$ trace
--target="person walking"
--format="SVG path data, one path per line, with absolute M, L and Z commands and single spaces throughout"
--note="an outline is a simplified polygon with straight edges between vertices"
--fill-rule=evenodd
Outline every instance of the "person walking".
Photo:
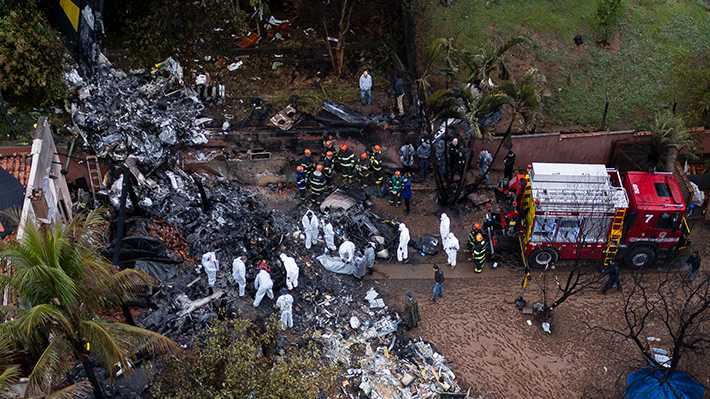
M 435 286 L 433 291 L 434 293 L 433 299 L 430 301 L 435 304 L 437 297 L 443 297 L 443 288 L 444 276 L 443 272 L 438 265 L 434 264 L 433 267 L 434 272 Z
M 263 298 L 265 294 L 269 296 L 270 299 L 274 300 L 273 287 L 273 282 L 267 268 L 264 260 L 262 260 L 259 266 L 260 270 L 254 282 L 254 286 L 257 291 L 254 302 L 253 303 L 253 307 L 258 307 Z
M 382 165 L 383 161 L 382 159 L 381 148 L 378 144 L 373 147 L 372 155 L 370 156 L 371 166 L 375 180 L 375 184 L 382 184 L 383 180 Z
M 513 171 L 514 166 L 516 158 L 516 154 L 510 149 L 504 159 L 504 178 L 508 179 L 509 182 L 512 179 Z
M 420 174 L 422 182 L 425 181 L 428 172 L 429 166 L 429 158 L 431 151 L 431 146 L 423 138 L 422 141 L 416 152 L 418 159 L 419 157 L 420 169 Z
M 398 207 L 401 203 L 401 193 L 403 186 L 403 177 L 401 177 L 401 173 L 397 170 L 391 178 L 389 192 L 389 196 L 388 201 L 389 205 L 394 204 L 396 199 L 396 204 Z
M 328 219 L 324 221 L 323 231 L 324 237 L 326 244 L 328 250 L 333 251 L 338 250 L 334 243 L 335 233 L 332 224 Z
M 292 296 L 283 288 L 280 291 L 280 295 L 276 302 L 276 306 L 280 309 L 281 313 L 280 325 L 282 330 L 286 330 L 288 328 L 292 328 L 293 326 L 292 305 L 294 300 Z
M 493 160 L 491 155 L 486 148 L 482 149 L 477 158 L 477 163 L 479 167 L 479 176 L 485 176 L 486 182 L 486 187 L 488 187 L 490 178 L 489 175 L 489 168 Z
M 404 199 L 405 207 L 405 216 L 408 216 L 410 212 L 410 199 L 412 194 L 412 190 L 411 183 L 408 176 L 406 174 L 403 178 L 403 184 L 401 193 L 401 197 Z
M 408 229 L 404 223 L 400 223 L 399 226 L 400 233 L 398 250 L 397 251 L 397 257 L 399 262 L 408 263 L 408 245 L 410 238 L 410 234 Z
M 482 235 L 478 234 L 475 238 L 475 243 L 473 248 L 474 268 L 474 272 L 478 273 L 482 272 L 486 254 L 486 249 L 485 242 Z
M 405 303 L 404 315 L 403 320 L 403 326 L 407 331 L 418 326 L 418 323 L 421 319 L 417 301 L 411 292 L 407 292 L 406 295 L 407 299 Z
M 396 75 L 392 74 L 393 83 L 393 87 L 395 94 L 396 99 L 399 112 L 399 116 L 404 116 L 404 111 L 403 100 L 405 92 L 404 87 L 404 83 L 402 79 L 397 77 Z
M 691 255 L 683 265 L 687 266 L 687 270 L 689 275 L 689 282 L 693 282 L 697 275 L 701 264 L 701 258 L 698 251 L 694 251 L 692 255 Z
M 442 248 L 446 248 L 444 242 L 448 236 L 450 231 L 450 220 L 447 214 L 446 213 L 442 213 L 440 217 L 440 235 L 442 244 Z
M 280 253 L 280 258 L 282 262 L 286 272 L 286 284 L 289 291 L 298 286 L 299 268 L 294 258 L 288 256 L 284 253 Z
M 359 85 L 361 93 L 361 100 L 363 107 L 366 102 L 367 97 L 367 103 L 371 105 L 371 88 L 373 83 L 372 78 L 369 74 L 367 70 L 365 70 L 359 79 Z
M 620 272 L 619 266 L 614 259 L 610 259 L 608 267 L 608 273 L 609 277 L 601 293 L 605 294 L 607 290 L 611 288 L 617 284 L 619 291 L 621 291 Z M 607 270 L 603 270 L 602 273 L 603 273 Z
M 364 256 L 366 264 L 367 272 L 370 275 L 374 273 L 375 252 L 374 248 L 374 244 L 371 242 L 367 242 L 364 252 Z
M 459 241 L 455 236 L 453 232 L 450 232 L 445 242 L 444 249 L 448 256 L 447 262 L 451 266 L 451 270 L 455 269 L 457 262 L 457 252 L 460 248 Z
M 243 256 L 235 258 L 233 261 L 233 271 L 232 275 L 239 287 L 239 297 L 245 297 L 246 279 L 246 268 L 245 261 L 247 260 L 247 256 L 243 255 Z
M 318 232 L 318 219 L 312 211 L 308 210 L 302 218 L 302 225 L 304 229 L 305 237 L 305 243 L 306 249 L 310 249 L 312 245 L 317 244 Z
M 414 158 L 415 150 L 408 140 L 407 140 L 403 146 L 399 150 L 400 159 L 403 165 L 402 173 L 407 174 L 409 173 L 413 164 Z

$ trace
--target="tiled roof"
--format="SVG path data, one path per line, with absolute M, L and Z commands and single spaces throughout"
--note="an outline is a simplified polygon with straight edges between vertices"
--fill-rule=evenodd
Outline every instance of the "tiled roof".
M 0 166 L 12 175 L 17 178 L 24 187 L 26 187 L 28 182 L 31 166 L 31 160 L 32 162 L 31 154 L 28 147 L 28 152 L 13 152 L 3 153 L 1 148 L 0 151 Z

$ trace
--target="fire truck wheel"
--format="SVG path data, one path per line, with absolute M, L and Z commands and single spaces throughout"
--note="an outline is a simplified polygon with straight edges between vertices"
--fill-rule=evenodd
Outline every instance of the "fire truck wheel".
M 536 249 L 529 255 L 528 260 L 531 267 L 536 268 L 545 268 L 548 264 L 552 264 L 556 262 L 558 258 L 558 254 L 554 249 L 546 247 L 541 247 Z
M 629 251 L 625 258 L 625 262 L 628 267 L 632 269 L 641 269 L 651 265 L 655 260 L 655 253 L 653 249 L 647 246 L 637 246 Z

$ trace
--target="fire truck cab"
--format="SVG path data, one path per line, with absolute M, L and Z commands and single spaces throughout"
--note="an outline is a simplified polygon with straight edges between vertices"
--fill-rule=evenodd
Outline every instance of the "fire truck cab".
M 633 268 L 641 268 L 652 264 L 656 258 L 685 246 L 689 231 L 683 217 L 686 207 L 677 181 L 671 173 L 629 172 L 623 181 L 616 169 L 608 169 L 605 165 L 575 164 L 534 163 L 528 167 L 527 175 L 517 175 L 510 182 L 508 188 L 509 198 L 514 198 L 513 209 L 500 218 L 501 225 L 517 226 L 524 253 L 531 267 L 544 267 L 560 259 L 603 259 L 606 265 L 610 259 L 618 260 Z

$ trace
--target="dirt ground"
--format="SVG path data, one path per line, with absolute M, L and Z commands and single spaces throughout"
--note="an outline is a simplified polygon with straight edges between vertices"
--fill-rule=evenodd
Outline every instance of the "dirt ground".
M 373 286 L 391 308 L 402 310 L 406 292 L 411 291 L 418 300 L 422 319 L 418 327 L 406 333 L 411 337 L 421 337 L 433 343 L 451 364 L 462 390 L 470 389 L 472 398 L 481 395 L 490 399 L 533 398 L 622 398 L 627 374 L 644 367 L 640 354 L 630 343 L 616 342 L 609 334 L 593 331 L 590 326 L 623 326 L 623 306 L 621 294 L 614 288 L 605 295 L 595 288 L 569 299 L 554 311 L 549 334 L 543 331 L 537 317 L 520 312 L 513 302 L 520 296 L 523 272 L 514 265 L 501 265 L 495 270 L 488 261 L 482 274 L 474 274 L 469 254 L 459 251 L 457 267 L 453 271 L 448 267 L 444 251 L 432 256 L 422 256 L 410 247 L 408 264 L 376 261 L 374 274 L 363 279 L 363 292 Z M 464 247 L 471 224 L 484 219 L 485 211 L 471 206 L 457 210 L 444 209 L 434 202 L 434 184 L 414 184 L 412 210 L 409 216 L 404 216 L 404 206 L 390 206 L 385 199 L 374 199 L 370 210 L 382 216 L 397 217 L 408 225 L 412 237 L 419 238 L 424 233 L 438 235 L 439 214 L 445 210 L 451 219 L 451 229 Z M 444 297 L 431 304 L 433 277 L 432 264 L 441 265 L 445 275 Z M 703 256 L 710 235 L 706 226 L 697 221 L 692 238 Z M 264 199 L 276 208 L 295 211 L 300 206 L 288 198 L 266 195 Z M 529 305 L 542 300 L 542 293 L 535 284 L 530 284 L 524 295 Z M 650 323 L 648 331 L 663 339 L 655 347 L 666 348 L 670 340 L 662 335 L 661 326 Z M 262 194 L 268 194 L 266 187 L 261 189 Z

